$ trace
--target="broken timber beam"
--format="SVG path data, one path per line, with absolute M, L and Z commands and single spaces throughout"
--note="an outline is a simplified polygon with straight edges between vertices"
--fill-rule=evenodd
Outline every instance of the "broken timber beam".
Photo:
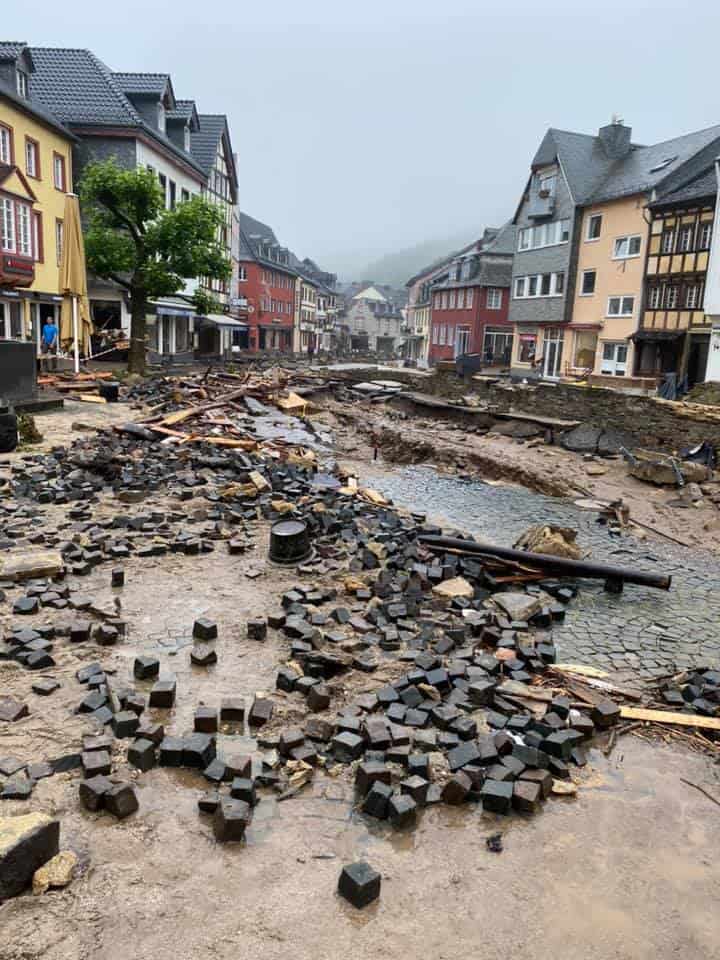
M 671 587 L 671 577 L 638 570 L 589 561 L 581 561 L 501 547 L 491 544 L 457 538 L 428 535 L 420 535 L 417 540 L 431 550 L 443 551 L 449 549 L 471 556 L 485 555 L 515 561 L 557 576 L 575 577 L 591 579 L 618 580 L 628 583 L 667 590 Z
M 634 707 L 628 707 L 622 706 L 620 715 L 623 719 L 644 721 L 656 723 L 676 725 L 720 731 L 720 718 L 666 711 Z

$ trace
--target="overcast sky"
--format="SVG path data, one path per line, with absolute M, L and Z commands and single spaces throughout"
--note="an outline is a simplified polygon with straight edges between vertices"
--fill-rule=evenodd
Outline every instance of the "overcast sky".
M 37 0 L 31 5 L 5 0 L 0 24 L 5 38 L 34 44 L 90 48 L 114 70 L 170 72 L 177 97 L 196 99 L 200 112 L 228 113 L 239 164 L 241 209 L 272 225 L 280 241 L 331 266 L 333 255 L 356 251 L 371 257 L 425 240 L 500 223 L 512 215 L 534 151 L 548 125 L 591 133 L 617 113 L 632 125 L 636 142 L 655 142 L 720 122 L 720 96 L 712 75 L 718 56 L 720 5 L 716 0 L 652 0 L 505 0 L 501 3 L 478 0 L 210 0 L 123 0 L 112 5 L 94 0 Z

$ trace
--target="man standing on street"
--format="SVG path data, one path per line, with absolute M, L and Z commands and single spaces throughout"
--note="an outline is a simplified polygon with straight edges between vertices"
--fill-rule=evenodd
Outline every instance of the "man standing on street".
M 56 369 L 57 363 L 57 353 L 58 329 L 55 323 L 54 318 L 50 317 L 46 321 L 42 329 L 41 351 L 44 356 L 48 357 L 52 369 Z

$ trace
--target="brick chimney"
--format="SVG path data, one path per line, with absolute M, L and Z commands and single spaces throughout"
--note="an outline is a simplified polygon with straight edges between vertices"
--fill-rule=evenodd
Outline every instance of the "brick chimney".
M 599 129 L 598 135 L 607 156 L 612 159 L 619 159 L 625 156 L 631 150 L 631 137 L 632 129 L 624 125 L 623 121 L 614 116 L 611 123 Z

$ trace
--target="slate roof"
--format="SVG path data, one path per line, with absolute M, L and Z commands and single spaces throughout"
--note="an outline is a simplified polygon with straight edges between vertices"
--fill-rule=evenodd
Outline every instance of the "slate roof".
M 195 100 L 176 100 L 174 109 L 166 111 L 166 120 L 181 120 L 188 121 L 191 125 L 191 129 L 199 128 L 199 120 Z
M 549 164 L 559 159 L 575 203 L 584 205 L 649 191 L 677 173 L 693 156 L 717 142 L 720 148 L 720 125 L 648 146 L 632 144 L 626 156 L 618 158 L 608 157 L 600 137 L 551 128 L 547 131 L 533 160 L 533 167 Z M 653 169 L 666 160 L 672 161 L 657 169 Z
M 30 48 L 36 69 L 30 79 L 30 88 L 33 98 L 62 122 L 69 125 L 107 127 L 127 127 L 141 130 L 204 177 L 205 172 L 198 162 L 160 131 L 145 122 L 122 89 L 116 75 L 90 51 L 83 49 L 55 48 Z
M 682 187 L 659 196 L 650 207 L 657 207 L 672 204 L 686 203 L 716 196 L 717 192 L 717 180 L 714 166 Z
M 512 255 L 514 254 L 516 247 L 516 228 L 512 221 L 508 221 L 498 230 L 496 236 L 487 246 L 483 248 L 483 252 Z
M 165 95 L 168 85 L 172 91 L 172 86 L 169 74 L 155 73 L 129 72 L 113 72 L 112 75 L 120 88 L 125 93 L 131 95 L 146 95 L 160 99 Z
M 31 55 L 26 42 L 4 41 L 0 41 L 0 62 L 15 61 L 25 49 Z
M 0 97 L 8 100 L 18 109 L 26 113 L 59 133 L 72 142 L 78 139 L 56 117 L 35 100 L 29 100 L 19 96 L 14 86 L 12 87 L 0 80 Z

